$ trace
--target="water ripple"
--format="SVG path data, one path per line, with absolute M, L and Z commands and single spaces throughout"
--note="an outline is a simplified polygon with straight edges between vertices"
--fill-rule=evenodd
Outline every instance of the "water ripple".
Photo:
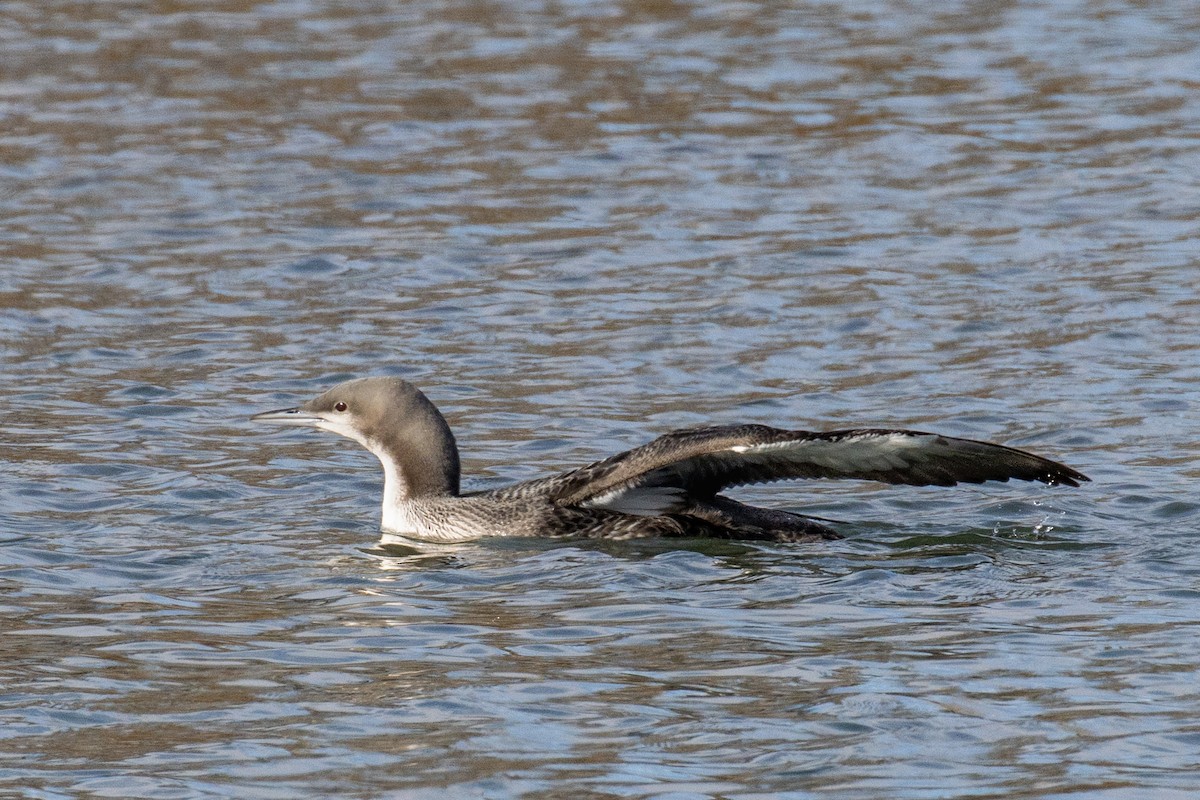
M 0 783 L 18 797 L 896 797 L 1192 797 L 1196 772 L 1197 482 L 1194 197 L 1196 20 L 1168 4 L 977 6 L 503 3 L 484 4 L 197 4 L 136 10 L 125 4 L 6 4 L 3 25 L 0 355 L 10 399 L 0 446 L 0 634 Z M 813 547 L 727 542 L 490 542 L 438 548 L 377 539 L 379 479 L 373 458 L 346 442 L 249 426 L 250 413 L 290 404 L 341 379 L 384 370 L 425 386 L 457 431 L 470 488 L 491 487 L 590 461 L 683 425 L 753 421 L 804 428 L 894 424 L 1010 443 L 1069 461 L 1095 480 L 1081 490 L 1010 485 L 931 490 L 826 483 L 746 489 L 746 500 L 832 518 L 847 538 Z

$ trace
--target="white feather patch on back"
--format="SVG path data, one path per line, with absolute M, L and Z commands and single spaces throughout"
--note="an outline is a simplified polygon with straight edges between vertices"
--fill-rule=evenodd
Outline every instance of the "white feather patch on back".
M 668 486 L 622 486 L 608 491 L 582 503 L 583 507 L 597 508 L 641 516 L 655 516 L 679 510 L 684 504 L 686 497 L 686 491 L 680 487 Z

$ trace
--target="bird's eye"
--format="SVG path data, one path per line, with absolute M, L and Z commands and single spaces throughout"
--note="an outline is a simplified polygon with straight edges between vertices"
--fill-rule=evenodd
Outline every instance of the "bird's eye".
M 338 412 L 344 412 L 347 408 L 347 403 L 338 401 L 334 406 L 334 409 Z

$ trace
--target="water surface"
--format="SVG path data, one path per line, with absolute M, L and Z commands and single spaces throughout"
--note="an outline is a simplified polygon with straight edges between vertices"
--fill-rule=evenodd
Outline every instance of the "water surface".
M 1197 282 L 1197 19 L 1168 5 L 1120 4 L 408 3 L 270 2 L 16 3 L 0 8 L 0 356 L 8 399 L 0 451 L 0 791 L 15 797 L 710 798 L 1184 798 L 1200 789 L 1200 612 Z M 743 491 L 745 499 L 842 520 L 843 541 L 823 544 L 493 542 L 416 550 L 377 544 L 379 473 L 371 457 L 342 439 L 250 426 L 251 412 L 292 404 L 344 378 L 386 371 L 423 386 L 456 428 L 472 489 L 579 465 L 683 425 L 753 421 L 790 427 L 906 426 L 1004 442 L 1062 459 L 1095 479 L 1081 490 L 1007 484 L 942 490 L 818 482 Z

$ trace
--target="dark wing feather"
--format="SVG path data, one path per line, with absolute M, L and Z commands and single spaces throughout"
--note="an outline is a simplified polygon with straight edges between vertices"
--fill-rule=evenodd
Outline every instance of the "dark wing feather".
M 647 513 L 662 513 L 683 500 L 708 499 L 726 487 L 788 479 L 831 478 L 872 480 L 895 484 L 948 486 L 956 484 L 1017 479 L 1075 486 L 1089 478 L 1064 465 L 1011 447 L 917 431 L 880 429 L 855 429 L 827 432 L 791 431 L 756 425 L 743 425 L 688 429 L 667 434 L 646 445 L 556 477 L 529 484 L 561 504 L 622 508 L 642 494 Z

